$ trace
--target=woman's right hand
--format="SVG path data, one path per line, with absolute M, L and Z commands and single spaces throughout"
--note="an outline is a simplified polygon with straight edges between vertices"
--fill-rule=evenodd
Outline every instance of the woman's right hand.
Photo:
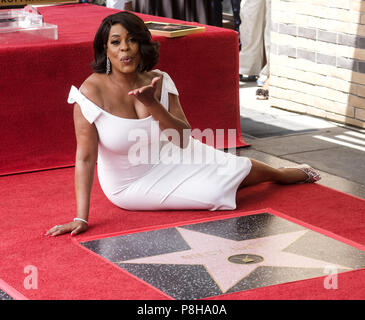
M 141 102 L 146 106 L 148 107 L 159 101 L 156 97 L 155 94 L 157 86 L 158 81 L 161 79 L 161 75 L 153 78 L 151 84 L 146 86 L 141 87 L 128 92 L 128 95 L 133 96 L 134 96 Z
M 65 224 L 61 225 L 57 225 L 48 230 L 45 235 L 48 236 L 56 236 L 61 235 L 67 233 L 71 233 L 71 236 L 74 236 L 80 233 L 84 232 L 88 229 L 88 225 L 84 222 L 80 221 L 72 221 L 72 222 Z

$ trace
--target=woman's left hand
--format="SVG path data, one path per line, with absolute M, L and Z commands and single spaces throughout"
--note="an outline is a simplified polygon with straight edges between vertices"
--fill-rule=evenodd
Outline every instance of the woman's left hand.
M 162 78 L 160 77 L 154 77 L 152 80 L 151 84 L 131 91 L 127 94 L 129 95 L 133 95 L 134 96 L 146 106 L 148 107 L 159 101 L 155 97 L 156 88 L 157 86 L 157 82 Z

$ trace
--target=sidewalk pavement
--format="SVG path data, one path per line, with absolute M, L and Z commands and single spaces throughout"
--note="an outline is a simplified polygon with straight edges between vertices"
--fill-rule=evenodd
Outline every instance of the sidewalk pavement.
M 237 149 L 237 154 L 255 159 L 276 167 L 288 166 L 297 164 L 306 163 L 317 169 L 321 173 L 322 179 L 318 183 L 343 192 L 365 199 L 365 130 L 320 119 L 315 117 L 295 113 L 271 107 L 268 100 L 257 100 L 255 94 L 257 87 L 256 83 L 246 83 L 240 82 L 240 107 L 242 135 L 245 141 L 251 145 L 250 147 Z

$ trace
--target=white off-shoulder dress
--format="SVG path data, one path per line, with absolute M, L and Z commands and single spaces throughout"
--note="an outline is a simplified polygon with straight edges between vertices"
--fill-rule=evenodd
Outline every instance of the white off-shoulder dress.
M 71 104 L 77 102 L 80 106 L 83 115 L 89 123 L 94 123 L 99 136 L 98 147 L 97 172 L 101 187 L 106 196 L 113 204 L 128 210 L 231 210 L 236 208 L 236 193 L 240 184 L 249 173 L 252 165 L 250 159 L 223 152 L 205 144 L 196 139 L 189 137 L 188 147 L 181 149 L 168 140 L 165 134 L 160 129 L 157 121 L 151 116 L 140 119 L 132 119 L 122 118 L 105 111 L 83 95 L 76 87 L 72 85 L 67 102 Z M 174 83 L 168 74 L 159 70 L 152 70 L 163 75 L 162 89 L 160 102 L 169 111 L 169 94 L 179 95 Z

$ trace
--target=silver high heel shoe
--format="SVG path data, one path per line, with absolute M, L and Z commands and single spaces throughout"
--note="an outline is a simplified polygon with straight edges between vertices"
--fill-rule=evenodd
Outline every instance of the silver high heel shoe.
M 307 164 L 300 164 L 300 165 L 288 167 L 283 167 L 286 168 L 292 168 L 299 169 L 304 172 L 307 176 L 307 179 L 297 183 L 313 183 L 319 181 L 321 178 L 320 173 Z

